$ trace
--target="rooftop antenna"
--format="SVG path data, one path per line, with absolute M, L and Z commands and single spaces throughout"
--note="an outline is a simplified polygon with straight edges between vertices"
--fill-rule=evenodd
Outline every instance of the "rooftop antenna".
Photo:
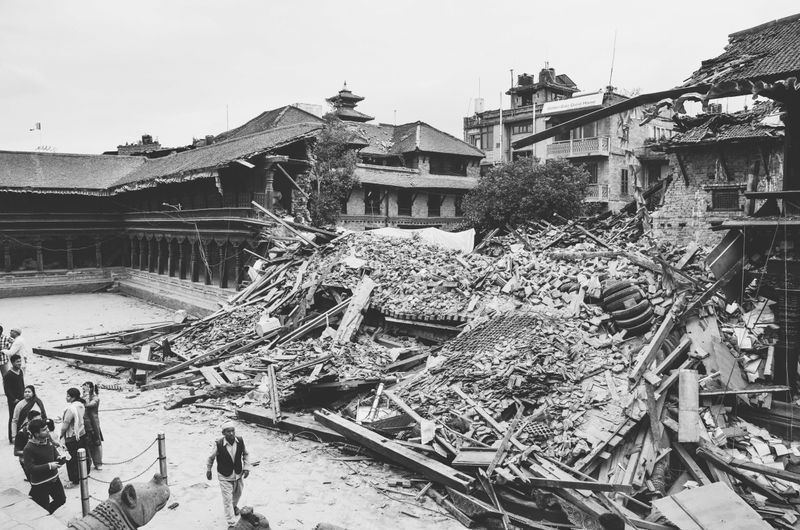
M 394 124 L 396 127 L 397 119 L 397 111 L 395 108 L 393 112 L 394 114 Z
M 226 130 L 230 130 L 229 123 L 229 106 L 230 105 L 226 104 Z
M 617 35 L 617 31 L 615 28 L 612 50 L 612 56 L 610 72 L 609 76 L 608 87 L 612 87 L 612 81 L 614 66 Z

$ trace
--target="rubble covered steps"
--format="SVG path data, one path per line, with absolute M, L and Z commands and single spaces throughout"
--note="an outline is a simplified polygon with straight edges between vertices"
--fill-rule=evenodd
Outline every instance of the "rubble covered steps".
M 235 294 L 235 290 L 200 284 L 181 279 L 162 276 L 144 272 L 128 270 L 125 275 L 120 277 L 117 284 L 121 292 L 170 309 L 183 309 L 192 314 L 203 316 L 210 315 L 219 309 L 221 301 L 227 300 L 231 295 Z

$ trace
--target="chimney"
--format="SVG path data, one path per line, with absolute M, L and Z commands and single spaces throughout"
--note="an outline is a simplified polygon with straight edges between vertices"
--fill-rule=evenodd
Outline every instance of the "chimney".
M 206 135 L 205 138 L 205 145 L 210 145 L 213 143 L 214 139 L 214 135 Z
M 555 79 L 555 69 L 551 68 L 543 68 L 539 74 L 539 83 L 553 83 Z
M 142 134 L 142 144 L 145 145 L 153 143 L 152 138 L 152 136 L 148 134 L 144 134 L 143 136 Z

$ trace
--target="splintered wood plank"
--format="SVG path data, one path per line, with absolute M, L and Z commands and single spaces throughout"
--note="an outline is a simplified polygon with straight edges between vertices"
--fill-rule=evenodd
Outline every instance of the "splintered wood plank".
M 335 343 L 342 343 L 349 342 L 357 331 L 363 319 L 362 312 L 369 302 L 372 291 L 376 284 L 369 276 L 364 276 L 360 281 L 353 293 L 351 300 L 343 316 L 334 338 Z
M 115 366 L 153 371 L 164 367 L 163 363 L 123 357 L 119 356 L 113 356 L 65 350 L 45 348 L 33 348 L 33 353 L 39 355 L 58 358 L 79 360 L 91 364 Z
M 699 442 L 700 438 L 699 393 L 699 378 L 697 370 L 681 369 L 679 375 L 679 409 L 678 442 L 683 443 L 690 442 L 695 443 Z
M 370 449 L 395 462 L 421 474 L 432 481 L 446 485 L 467 493 L 471 488 L 474 481 L 471 477 L 435 460 L 420 454 L 413 450 L 405 447 L 370 430 L 324 409 L 314 412 L 315 420 L 341 434 L 350 440 Z
M 217 386 L 221 385 L 225 383 L 215 369 L 211 367 L 202 367 L 198 369 L 208 383 L 213 386 Z
M 732 490 L 722 483 L 713 483 L 689 490 L 670 496 L 655 500 L 651 503 L 665 517 L 673 524 L 682 530 L 770 530 L 772 527 L 764 521 L 758 513 L 754 510 Z

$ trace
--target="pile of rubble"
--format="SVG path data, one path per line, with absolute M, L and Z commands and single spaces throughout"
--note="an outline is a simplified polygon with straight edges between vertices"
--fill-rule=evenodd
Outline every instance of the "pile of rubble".
M 466 526 L 552 528 L 567 525 L 597 529 L 600 517 L 619 517 L 631 528 L 681 528 L 699 506 L 720 504 L 751 528 L 795 528 L 800 446 L 791 439 L 793 420 L 800 408 L 777 398 L 788 396 L 786 354 L 778 346 L 775 309 L 756 283 L 738 303 L 725 298 L 722 288 L 737 271 L 715 271 L 719 251 L 653 243 L 643 234 L 641 218 L 620 216 L 583 225 L 573 221 L 557 226 L 544 223 L 488 235 L 475 251 L 465 254 L 410 239 L 397 239 L 365 233 L 340 235 L 318 231 L 292 244 L 271 248 L 252 266 L 251 283 L 208 318 L 159 328 L 127 345 L 143 351 L 133 368 L 150 372 L 143 389 L 173 386 L 184 391 L 169 407 L 211 401 L 224 408 L 235 406 L 241 418 L 288 430 L 314 432 L 318 439 L 346 442 L 415 471 L 429 481 L 417 498 L 427 494 Z M 98 354 L 74 351 L 88 341 L 62 345 L 64 354 L 91 364 Z

